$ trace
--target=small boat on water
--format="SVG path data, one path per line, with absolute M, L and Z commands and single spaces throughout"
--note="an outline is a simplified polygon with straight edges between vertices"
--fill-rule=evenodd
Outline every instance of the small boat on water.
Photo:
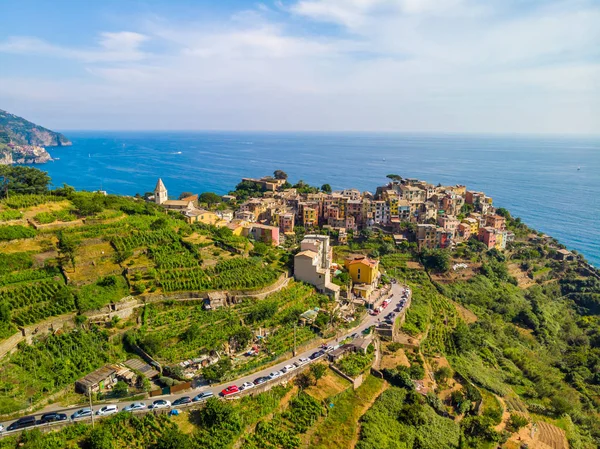
M 579 165 L 577 169 L 579 172 L 581 169 L 581 168 Z

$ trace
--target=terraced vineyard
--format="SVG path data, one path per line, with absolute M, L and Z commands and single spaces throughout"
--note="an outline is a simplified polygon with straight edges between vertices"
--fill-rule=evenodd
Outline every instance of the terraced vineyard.
M 432 312 L 429 331 L 425 340 L 422 345 L 422 349 L 427 355 L 446 354 L 454 354 L 456 351 L 452 338 L 452 332 L 459 320 L 456 309 L 452 303 L 445 297 L 436 293 L 431 296 L 430 304 Z
M 261 259 L 236 257 L 232 259 L 220 262 L 215 267 L 204 269 L 200 268 L 182 269 L 167 269 L 159 270 L 159 282 L 164 291 L 169 292 L 189 290 L 200 291 L 238 289 L 255 289 L 264 287 L 275 282 L 279 274 L 275 269 L 264 265 Z
M 15 286 L 3 288 L 0 292 L 0 303 L 5 303 L 10 307 L 11 313 L 11 319 L 16 325 L 21 326 L 34 323 L 48 317 L 58 315 L 75 310 L 75 303 L 73 297 L 62 282 L 51 280 L 43 280 L 43 281 L 21 284 Z

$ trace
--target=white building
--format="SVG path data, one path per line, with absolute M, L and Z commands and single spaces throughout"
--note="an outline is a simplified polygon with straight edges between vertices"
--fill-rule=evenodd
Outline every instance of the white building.
M 332 260 L 332 249 L 329 243 L 329 236 L 319 235 L 307 235 L 301 243 L 300 252 L 294 256 L 294 276 L 297 280 L 302 281 L 315 286 L 319 292 L 325 293 L 338 299 L 340 287 L 331 282 L 330 268 Z

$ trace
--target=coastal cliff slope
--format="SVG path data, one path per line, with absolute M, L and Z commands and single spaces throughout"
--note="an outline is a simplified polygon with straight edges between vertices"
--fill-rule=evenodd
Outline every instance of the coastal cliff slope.
M 62 134 L 54 132 L 13 114 L 0 109 L 0 165 L 5 165 L 19 163 L 45 163 L 52 159 L 44 147 L 55 146 L 70 146 L 71 142 Z
M 5 131 L 12 142 L 16 145 L 25 145 L 46 147 L 53 146 L 70 146 L 71 142 L 63 135 L 55 132 L 33 123 L 23 118 L 0 109 L 0 132 Z

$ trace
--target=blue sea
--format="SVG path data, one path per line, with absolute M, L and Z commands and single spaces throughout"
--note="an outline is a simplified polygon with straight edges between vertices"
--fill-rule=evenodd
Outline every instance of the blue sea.
M 511 136 L 402 134 L 340 133 L 159 132 L 66 132 L 74 146 L 49 149 L 50 154 L 59 160 L 39 166 L 50 174 L 56 187 L 65 183 L 80 189 L 94 190 L 103 189 L 111 193 L 132 195 L 153 190 L 158 177 L 162 177 L 171 197 L 185 191 L 197 192 L 210 191 L 222 194 L 232 190 L 242 177 L 260 177 L 280 168 L 288 173 L 292 182 L 301 179 L 313 185 L 328 183 L 335 189 L 353 187 L 374 192 L 376 187 L 386 182 L 386 174 L 393 173 L 443 184 L 465 184 L 468 189 L 481 190 L 493 197 L 495 205 L 508 208 L 514 216 L 519 216 L 529 225 L 557 238 L 568 247 L 580 251 L 593 264 L 600 267 L 600 137 L 533 137 Z

